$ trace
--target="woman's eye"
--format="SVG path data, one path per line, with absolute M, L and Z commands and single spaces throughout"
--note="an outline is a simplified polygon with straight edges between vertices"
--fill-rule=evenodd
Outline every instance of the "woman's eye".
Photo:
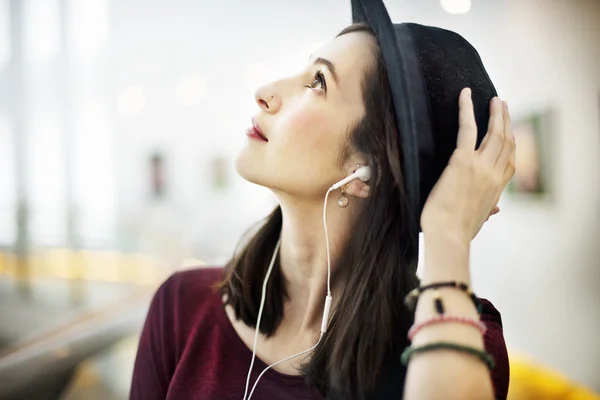
M 320 86 L 321 90 L 326 91 L 326 83 L 325 78 L 322 72 L 321 71 L 317 71 L 314 77 L 314 80 L 311 85 L 307 85 L 312 89 L 316 89 Z

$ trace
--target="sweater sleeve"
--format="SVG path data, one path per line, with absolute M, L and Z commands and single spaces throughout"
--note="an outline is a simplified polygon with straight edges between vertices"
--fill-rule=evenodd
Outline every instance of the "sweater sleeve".
M 508 391 L 510 373 L 508 356 L 506 344 L 503 335 L 502 323 L 500 314 L 496 308 L 488 301 L 484 299 L 479 299 L 482 306 L 481 319 L 487 326 L 487 330 L 484 338 L 485 350 L 492 355 L 495 361 L 496 366 L 492 373 L 492 380 L 496 399 L 506 399 Z
M 142 331 L 135 360 L 130 395 L 130 400 L 162 400 L 166 398 L 169 386 L 176 364 L 175 350 L 173 340 L 174 336 L 172 318 L 170 299 L 169 293 L 173 278 L 172 276 L 161 285 L 153 296 Z

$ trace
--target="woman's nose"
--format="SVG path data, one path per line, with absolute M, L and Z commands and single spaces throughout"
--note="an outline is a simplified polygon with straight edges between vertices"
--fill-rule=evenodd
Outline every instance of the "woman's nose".
M 265 91 L 259 89 L 255 94 L 255 98 L 257 103 L 262 110 L 269 113 L 274 113 L 279 109 L 281 102 L 279 96 L 274 93 Z

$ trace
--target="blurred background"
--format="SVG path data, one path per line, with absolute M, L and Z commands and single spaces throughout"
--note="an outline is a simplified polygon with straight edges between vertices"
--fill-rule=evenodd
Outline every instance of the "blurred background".
M 350 0 L 169 0 L 0 0 L 0 399 L 127 399 L 139 332 L 151 297 L 160 283 L 177 269 L 220 264 L 229 258 L 243 233 L 275 206 L 275 199 L 268 191 L 243 181 L 233 170 L 233 158 L 246 139 L 245 131 L 256 108 L 253 95 L 258 84 L 301 69 L 309 54 L 351 22 Z M 477 48 L 499 93 L 510 104 L 518 146 L 517 174 L 500 201 L 501 212 L 486 224 L 472 246 L 473 282 L 479 296 L 490 299 L 502 313 L 511 364 L 511 399 L 592 399 L 600 394 L 600 311 L 600 44 L 600 0 L 387 0 L 386 4 L 394 22 L 411 21 L 459 31 Z

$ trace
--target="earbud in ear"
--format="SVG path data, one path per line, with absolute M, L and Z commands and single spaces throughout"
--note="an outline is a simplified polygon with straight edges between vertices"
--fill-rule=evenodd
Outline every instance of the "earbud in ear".
M 371 167 L 369 166 L 363 166 L 356 170 L 353 175 L 356 175 L 356 177 L 364 182 L 370 180 L 371 176 Z
M 352 181 L 355 179 L 359 179 L 364 182 L 368 181 L 371 177 L 371 166 L 364 166 L 359 168 L 351 175 L 338 182 L 331 187 L 330 190 L 335 190 Z

